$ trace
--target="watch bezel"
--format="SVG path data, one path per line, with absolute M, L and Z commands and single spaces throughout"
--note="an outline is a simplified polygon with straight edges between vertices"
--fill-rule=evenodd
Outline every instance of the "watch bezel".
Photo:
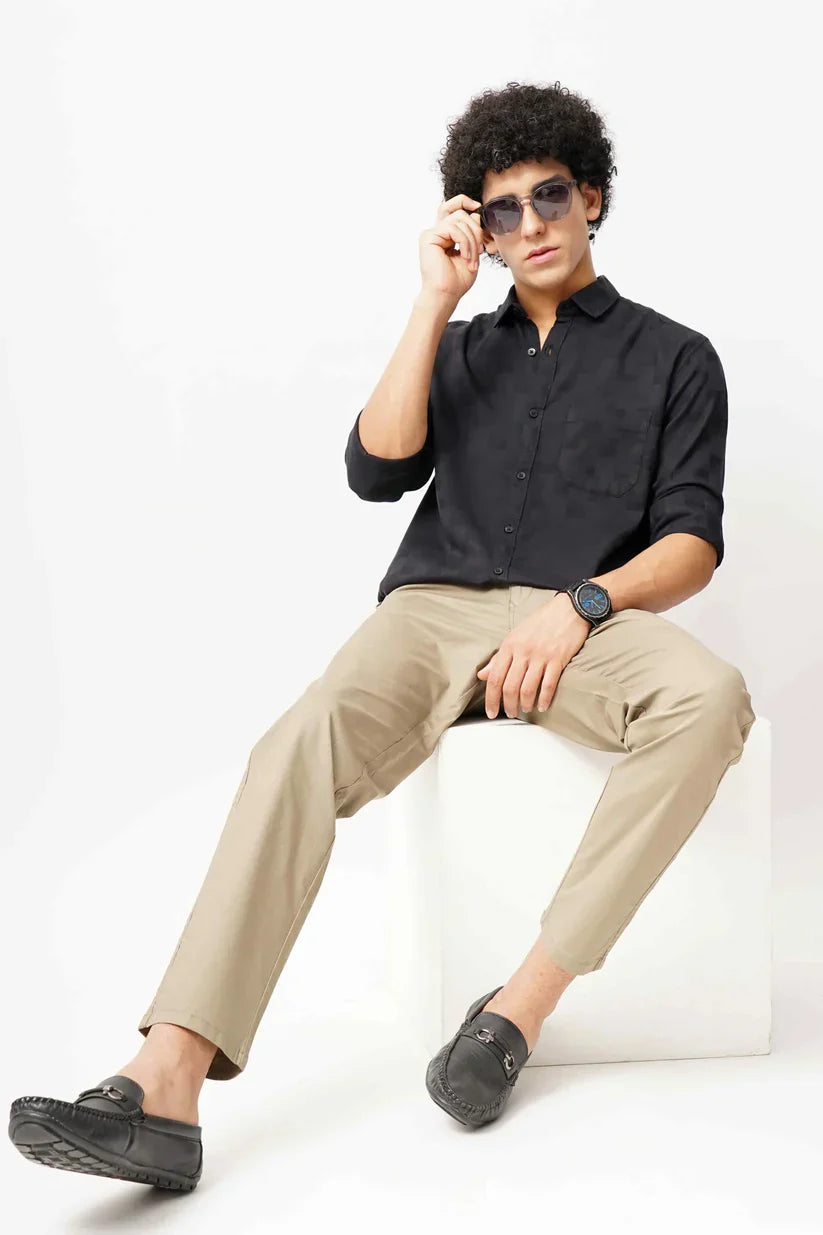
M 606 620 L 612 614 L 611 600 L 607 589 L 602 585 L 591 580 L 583 579 L 565 589 L 572 597 L 576 610 L 594 626 Z M 597 590 L 605 600 L 606 607 L 602 613 L 594 614 L 586 612 L 583 604 L 579 598 L 580 590 L 585 587 Z

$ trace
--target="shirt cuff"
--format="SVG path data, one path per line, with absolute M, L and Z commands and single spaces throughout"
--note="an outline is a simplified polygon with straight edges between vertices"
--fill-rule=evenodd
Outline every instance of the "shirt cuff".
M 674 533 L 688 533 L 701 538 L 712 544 L 717 553 L 717 559 L 714 569 L 719 568 L 724 556 L 724 541 L 722 532 L 715 529 L 711 529 L 704 525 L 699 525 L 690 520 L 684 520 L 680 522 L 675 521 L 656 532 L 649 541 L 650 545 L 656 543 L 664 537 Z
M 345 451 L 345 459 L 350 487 L 360 496 L 370 500 L 397 501 L 407 489 L 420 488 L 430 476 L 433 468 L 431 447 L 428 441 L 414 454 L 399 458 L 385 458 L 368 453 L 359 435 L 359 425 L 362 408 L 350 432 Z

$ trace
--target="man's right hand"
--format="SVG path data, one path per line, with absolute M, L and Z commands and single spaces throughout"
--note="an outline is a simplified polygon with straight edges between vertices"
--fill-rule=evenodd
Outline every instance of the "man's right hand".
M 474 283 L 478 273 L 480 256 L 484 250 L 484 231 L 477 216 L 467 212 L 480 207 L 481 203 L 462 194 L 440 204 L 434 226 L 421 233 L 419 244 L 420 265 L 424 292 L 433 292 L 454 300 L 455 304 Z M 455 248 L 458 243 L 460 247 L 459 254 Z

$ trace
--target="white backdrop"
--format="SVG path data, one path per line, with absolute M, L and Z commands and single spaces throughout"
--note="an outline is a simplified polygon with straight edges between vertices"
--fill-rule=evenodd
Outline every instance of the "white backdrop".
M 147 1004 L 205 870 L 252 742 L 289 706 L 376 603 L 377 585 L 423 493 L 407 494 L 398 505 L 361 503 L 346 486 L 345 437 L 394 349 L 419 286 L 417 242 L 442 197 L 435 163 L 448 126 L 476 92 L 511 81 L 560 82 L 592 99 L 616 141 L 613 211 L 593 246 L 594 265 L 625 295 L 707 334 L 723 360 L 730 396 L 724 562 L 708 590 L 668 614 L 742 669 L 756 710 L 774 723 L 775 957 L 822 961 L 823 830 L 820 817 L 821 579 L 821 398 L 818 77 L 811 41 L 798 36 L 806 6 L 693 3 L 680 16 L 651 2 L 476 4 L 286 6 L 146 0 L 140 3 L 16 1 L 0 17 L 0 246 L 0 494 L 3 536 L 3 896 L 6 984 L 18 1013 L 3 1028 L 59 1063 L 64 1034 L 85 1042 L 106 1013 L 81 981 L 91 954 L 116 985 L 111 1020 L 98 1031 L 118 1065 L 139 1042 L 130 1027 Z M 379 878 L 381 802 L 339 825 L 341 863 Z M 455 313 L 461 319 L 498 305 L 511 283 L 508 272 L 485 267 Z M 50 1007 L 54 991 L 63 992 L 59 1034 Z

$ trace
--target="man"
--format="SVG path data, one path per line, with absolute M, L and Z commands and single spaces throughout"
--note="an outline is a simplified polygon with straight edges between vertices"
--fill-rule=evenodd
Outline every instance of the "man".
M 373 394 L 351 427 L 345 454 L 350 486 L 364 501 L 394 501 L 430 482 L 378 590 L 375 608 L 302 695 L 254 745 L 206 877 L 153 1001 L 137 1025 L 146 1040 L 131 1061 L 71 1103 L 29 1096 L 13 1103 L 10 1136 L 31 1160 L 176 1188 L 194 1188 L 203 1167 L 196 1099 L 205 1078 L 230 1079 L 245 1068 L 253 1036 L 329 863 L 338 819 L 387 794 L 430 755 L 443 731 L 461 715 L 484 710 L 539 724 L 591 747 L 622 752 L 526 957 L 507 982 L 474 1000 L 456 1034 L 427 1065 L 426 1088 L 439 1107 L 471 1127 L 498 1118 L 548 1016 L 574 977 L 598 969 L 641 903 L 700 821 L 729 765 L 738 761 L 755 716 L 742 674 L 660 613 L 707 586 L 724 555 L 721 515 L 728 399 L 720 361 L 707 337 L 625 297 L 593 267 L 590 243 L 610 204 L 613 150 L 589 103 L 563 89 L 513 84 L 477 98 L 451 130 L 441 166 L 446 197 L 419 243 L 422 283 L 400 341 Z M 514 285 L 497 309 L 462 321 L 451 316 L 476 278 L 483 252 L 511 269 Z

